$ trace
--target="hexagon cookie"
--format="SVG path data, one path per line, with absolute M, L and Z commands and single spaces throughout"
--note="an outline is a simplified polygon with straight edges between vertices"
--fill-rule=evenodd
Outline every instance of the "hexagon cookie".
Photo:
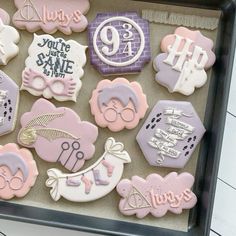
M 0 136 L 9 133 L 14 130 L 17 115 L 19 98 L 19 88 L 17 84 L 3 72 L 0 69 Z
M 203 136 L 205 132 L 205 129 L 201 121 L 190 102 L 182 102 L 163 100 L 157 103 L 151 112 L 137 136 L 136 139 L 146 159 L 150 165 L 174 168 L 183 168 L 191 156 Z
M 147 21 L 139 17 L 136 12 L 125 12 L 123 13 L 99 13 L 93 22 L 89 23 L 89 43 L 91 63 L 101 74 L 105 75 L 139 73 L 143 68 L 145 63 L 149 62 L 151 57 L 150 48 L 150 43 L 149 26 Z

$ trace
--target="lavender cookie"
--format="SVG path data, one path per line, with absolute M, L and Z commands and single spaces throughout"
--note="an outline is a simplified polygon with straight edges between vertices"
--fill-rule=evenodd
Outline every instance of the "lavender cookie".
M 163 100 L 157 103 L 151 112 L 137 136 L 136 139 L 146 159 L 150 165 L 177 168 L 183 168 L 191 156 L 202 137 L 205 132 L 205 129 L 201 121 L 190 102 L 182 102 Z
M 91 63 L 101 74 L 106 75 L 116 74 L 137 73 L 141 71 L 145 63 L 149 62 L 151 57 L 150 48 L 150 43 L 149 26 L 147 21 L 139 17 L 136 12 L 125 12 L 123 13 L 102 13 L 98 14 L 94 21 L 89 24 L 89 43 Z
M 19 92 L 19 88 L 17 84 L 3 72 L 0 69 L 0 136 L 9 133 L 14 130 L 17 113 L 18 108 Z

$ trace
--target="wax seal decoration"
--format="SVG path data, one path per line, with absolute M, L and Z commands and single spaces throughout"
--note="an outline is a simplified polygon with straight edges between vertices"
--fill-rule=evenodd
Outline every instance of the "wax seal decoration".
M 185 172 L 179 175 L 175 172 L 171 172 L 166 176 L 164 178 L 157 174 L 151 174 L 145 179 L 138 176 L 133 176 L 131 180 L 127 179 L 123 179 L 117 186 L 117 191 L 122 198 L 121 199 L 119 205 L 119 209 L 121 213 L 128 216 L 135 215 L 139 218 L 143 218 L 150 213 L 155 217 L 161 217 L 165 215 L 169 211 L 175 214 L 181 214 L 184 209 L 190 209 L 194 207 L 197 201 L 196 195 L 191 191 L 194 181 L 194 177 L 190 174 Z
M 141 119 L 144 117 L 148 107 L 146 96 L 143 92 L 141 86 L 136 82 L 130 82 L 123 78 L 118 78 L 112 81 L 108 80 L 103 80 L 98 83 L 97 88 L 93 92 L 92 97 L 90 100 L 91 111 L 95 118 L 97 124 L 101 127 L 108 127 L 111 131 L 116 132 L 121 130 L 125 128 L 132 129 L 136 127 Z
M 0 136 L 9 133 L 14 130 L 16 121 L 18 108 L 19 98 L 19 88 L 17 84 L 3 72 L 0 69 Z
M 96 200 L 103 197 L 112 191 L 120 180 L 123 174 L 124 164 L 131 162 L 130 155 L 124 150 L 124 146 L 121 142 L 117 142 L 112 138 L 108 138 L 105 145 L 105 151 L 103 155 L 91 166 L 84 170 L 80 172 L 72 174 L 63 174 L 60 170 L 56 169 L 49 169 L 47 173 L 49 177 L 46 182 L 46 186 L 52 188 L 50 191 L 51 196 L 54 201 L 58 201 L 61 197 L 61 196 L 70 201 L 77 202 L 87 202 Z
M 176 29 L 174 34 L 168 35 L 162 40 L 161 45 L 161 49 L 163 53 L 158 55 L 154 60 L 154 68 L 157 72 L 155 80 L 162 85 L 168 88 L 170 93 L 177 92 L 181 93 L 185 95 L 190 95 L 194 92 L 195 88 L 200 88 L 206 83 L 207 79 L 207 75 L 206 70 L 210 68 L 214 63 L 216 58 L 214 52 L 212 51 L 213 47 L 213 41 L 210 39 L 202 35 L 200 31 L 192 31 L 184 27 L 180 27 Z
M 205 129 L 201 121 L 190 102 L 183 102 L 163 100 L 156 104 L 136 137 L 138 143 L 146 159 L 150 165 L 177 168 L 183 168 L 191 156 L 203 136 L 205 132 Z
M 20 149 L 16 144 L 10 143 L 4 146 L 0 146 L 0 199 L 10 199 L 14 197 L 22 197 L 26 195 L 30 190 L 30 189 L 35 183 L 38 173 L 37 167 L 32 155 L 30 151 L 26 149 Z
M 3 9 L 0 8 L 0 19 L 2 20 L 3 24 L 8 25 L 10 24 L 10 17 L 8 13 Z
M 151 55 L 150 51 L 149 32 L 149 26 L 147 21 L 141 18 L 134 12 L 126 12 L 124 13 L 103 13 L 97 14 L 97 16 L 93 22 L 89 24 L 89 43 L 91 63 L 98 71 L 104 75 L 134 73 L 142 72 L 141 71 L 145 63 L 149 62 Z
M 54 98 L 60 101 L 64 101 L 71 100 L 76 102 L 77 97 L 82 85 L 80 78 L 85 74 L 83 68 L 86 63 L 86 46 L 83 46 L 73 40 L 66 41 L 61 38 L 55 38 L 50 35 L 43 35 L 39 36 L 34 33 L 34 39 L 28 51 L 29 55 L 25 63 L 26 67 L 22 74 L 22 84 L 21 89 L 26 90 L 35 96 L 39 96 L 43 95 L 46 99 Z
M 10 26 L 6 24 L 3 23 L 8 21 L 4 17 L 3 20 L 1 15 L 0 16 L 0 65 L 7 65 L 8 62 L 18 54 L 19 50 L 18 46 L 17 45 L 20 39 L 19 33 L 18 32 L 15 28 Z M 1 14 L 1 10 L 0 13 Z
M 93 144 L 96 140 L 98 135 L 98 131 L 97 127 L 90 123 L 85 121 L 81 121 L 78 115 L 71 109 L 64 107 L 56 108 L 53 104 L 46 100 L 41 98 L 34 103 L 30 112 L 25 113 L 21 118 L 21 123 L 22 127 L 18 135 L 18 143 L 29 148 L 35 148 L 37 154 L 44 160 L 50 162 L 59 162 L 67 169 L 73 172 L 78 171 L 83 166 L 85 161 L 91 158 L 95 152 L 95 148 Z
M 69 35 L 73 32 L 80 32 L 86 29 L 88 23 L 85 15 L 88 11 L 90 7 L 89 0 L 66 0 L 68 1 L 60 0 L 39 0 L 14 0 L 16 6 L 18 10 L 13 17 L 13 22 L 15 26 L 22 30 L 26 29 L 27 31 L 31 32 L 35 32 L 41 29 L 46 33 L 51 34 L 55 33 L 58 30 L 67 35 Z

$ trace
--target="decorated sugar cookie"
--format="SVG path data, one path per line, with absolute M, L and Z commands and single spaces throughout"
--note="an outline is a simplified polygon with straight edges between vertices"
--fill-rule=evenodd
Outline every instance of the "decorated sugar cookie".
M 24 114 L 21 118 L 21 123 L 22 127 L 18 135 L 18 142 L 23 146 L 30 148 L 34 148 L 39 157 L 48 162 L 59 162 L 67 169 L 72 172 L 78 171 L 84 164 L 84 162 L 92 157 L 95 151 L 94 143 L 96 140 L 98 135 L 98 131 L 97 127 L 90 123 L 85 121 L 81 121 L 79 116 L 71 109 L 64 107 L 57 108 L 50 102 L 44 99 L 38 99 L 33 105 L 31 111 Z
M 163 100 L 157 103 L 149 115 L 143 126 L 140 130 L 136 138 L 139 145 L 146 159 L 150 165 L 177 168 L 183 168 L 193 153 L 197 145 L 201 140 L 205 132 L 205 129 L 201 121 L 190 102 L 182 102 Z
M 123 179 L 117 186 L 117 191 L 122 198 L 121 199 L 119 205 L 119 209 L 121 213 L 128 216 L 135 215 L 139 218 L 143 218 L 150 213 L 155 217 L 161 217 L 165 215 L 169 211 L 175 214 L 181 214 L 184 209 L 190 209 L 194 207 L 197 201 L 196 195 L 191 191 L 194 181 L 194 177 L 190 174 L 185 172 L 179 175 L 175 172 L 171 172 L 171 173 L 164 177 L 164 178 L 157 174 L 151 174 L 145 179 L 138 176 L 133 176 L 131 180 Z
M 146 96 L 143 92 L 141 86 L 136 82 L 130 82 L 123 78 L 118 78 L 112 81 L 108 80 L 103 80 L 98 83 L 97 88 L 93 92 L 90 102 L 91 111 L 95 118 L 96 123 L 101 127 L 108 127 L 112 131 L 116 132 L 121 130 L 125 128 L 132 129 L 136 127 L 141 119 L 144 117 L 148 107 Z
M 8 13 L 3 9 L 0 8 L 0 19 L 2 20 L 3 24 L 8 25 L 10 24 L 10 17 Z
M 16 144 L 10 143 L 0 147 L 0 199 L 10 199 L 14 197 L 23 197 L 29 192 L 31 187 L 35 184 L 36 179 L 38 175 L 38 172 L 36 164 L 30 151 L 26 149 L 20 149 Z
M 22 30 L 26 29 L 27 31 L 31 32 L 35 32 L 41 29 L 46 33 L 51 34 L 55 33 L 58 30 L 67 35 L 69 35 L 73 32 L 80 32 L 86 29 L 88 23 L 85 15 L 88 11 L 90 7 L 89 0 L 66 0 L 68 1 L 60 0 L 22 0 L 14 0 L 16 6 L 18 10 L 13 17 L 13 22 L 15 26 Z
M 4 22 L 8 22 L 7 18 L 2 18 L 0 15 L 0 65 L 7 65 L 8 62 L 18 54 L 19 50 L 18 46 L 17 45 L 20 39 L 20 35 L 19 34 L 15 28 L 10 26 L 6 24 L 4 24 Z M 0 13 L 1 15 L 1 11 Z
M 132 162 L 131 161 L 129 154 L 125 151 L 122 143 L 116 141 L 112 138 L 108 138 L 105 145 L 105 151 L 103 155 L 91 166 L 84 170 L 80 172 L 72 174 L 63 174 L 60 170 L 56 169 L 49 169 L 47 173 L 49 177 L 46 182 L 46 186 L 52 188 L 50 191 L 51 196 L 54 201 L 58 201 L 62 197 L 70 201 L 77 202 L 87 202 L 96 200 L 103 197 L 111 192 L 115 188 L 117 184 L 120 180 L 123 174 L 124 164 Z
M 137 73 L 141 72 L 142 69 L 146 63 L 150 61 L 151 54 L 150 51 L 150 43 L 149 26 L 147 21 L 141 18 L 134 12 L 126 12 L 124 13 L 103 13 L 97 14 L 97 16 L 93 22 L 89 24 L 89 43 L 91 63 L 101 74 L 106 75 L 116 74 Z
M 19 99 L 19 88 L 17 84 L 3 72 L 0 69 L 0 136 L 9 133 L 14 130 L 17 116 Z
M 180 27 L 176 29 L 174 34 L 168 35 L 162 40 L 161 45 L 161 49 L 163 53 L 158 55 L 155 59 L 153 64 L 154 68 L 157 72 L 155 80 L 162 85 L 168 88 L 170 93 L 177 92 L 181 93 L 185 95 L 190 95 L 194 92 L 195 88 L 199 88 L 203 86 L 207 81 L 207 77 L 206 70 L 210 68 L 214 63 L 216 58 L 213 49 L 213 41 L 210 39 L 202 35 L 200 31 L 192 31 L 184 27 Z
M 54 98 L 60 101 L 64 101 L 71 100 L 76 102 L 77 97 L 82 85 L 81 78 L 84 74 L 83 68 L 86 63 L 86 46 L 83 46 L 73 40 L 66 41 L 61 38 L 55 38 L 50 35 L 38 35 L 34 34 L 34 39 L 28 51 L 29 55 L 25 63 L 26 67 L 22 74 L 22 84 L 21 89 L 29 91 L 32 95 L 39 96 L 43 95 L 46 99 Z

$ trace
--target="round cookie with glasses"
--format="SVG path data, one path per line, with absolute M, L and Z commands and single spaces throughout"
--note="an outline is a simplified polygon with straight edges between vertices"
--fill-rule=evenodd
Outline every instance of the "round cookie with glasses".
M 22 197 L 26 195 L 34 184 L 36 180 L 38 173 L 37 167 L 32 155 L 30 151 L 26 149 L 21 149 L 15 144 L 11 143 L 4 146 L 0 146 L 0 199 L 10 199 L 14 197 L 14 196 L 18 197 Z
M 97 88 L 93 92 L 90 102 L 91 111 L 95 118 L 96 123 L 102 128 L 108 127 L 111 131 L 116 132 L 123 130 L 124 128 L 131 129 L 135 128 L 138 124 L 140 119 L 144 117 L 148 107 L 146 96 L 143 92 L 141 86 L 136 82 L 130 82 L 123 78 L 118 78 L 112 81 L 108 80 L 104 80 L 98 83 Z

